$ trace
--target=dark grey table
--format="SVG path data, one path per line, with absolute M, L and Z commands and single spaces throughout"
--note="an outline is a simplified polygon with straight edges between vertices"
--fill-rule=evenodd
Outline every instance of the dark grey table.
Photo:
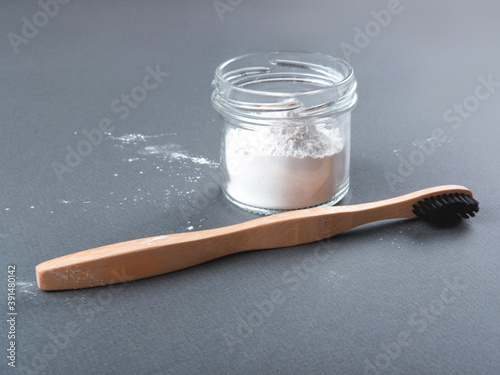
M 318 1 L 70 1 L 5 1 L 0 2 L 0 176 L 1 322 L 1 374 L 487 374 L 500 374 L 500 348 L 499 157 L 500 52 L 497 2 L 418 1 L 338 2 Z M 230 205 L 218 190 L 219 122 L 210 102 L 211 82 L 215 66 L 227 59 L 250 51 L 316 51 L 347 58 L 354 67 L 359 86 L 359 103 L 353 114 L 351 191 L 341 204 L 353 204 L 382 199 L 441 184 L 460 184 L 471 188 L 482 205 L 478 217 L 451 228 L 435 228 L 416 220 L 398 220 L 364 226 L 323 243 L 231 256 L 179 272 L 112 287 L 48 293 L 37 289 L 34 265 L 52 258 L 94 247 L 137 238 L 225 226 L 258 217 Z M 15 369 L 9 367 L 8 276 L 8 265 L 16 266 Z

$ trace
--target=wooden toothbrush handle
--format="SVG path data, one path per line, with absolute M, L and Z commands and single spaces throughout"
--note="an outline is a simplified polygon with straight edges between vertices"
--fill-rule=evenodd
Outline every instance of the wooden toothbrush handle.
M 381 201 L 351 206 L 321 207 L 287 212 L 221 228 L 192 232 L 172 234 L 129 241 L 96 248 L 64 256 L 41 263 L 36 268 L 37 280 L 40 290 L 59 290 L 84 288 L 125 282 L 154 276 L 182 269 L 199 264 L 227 255 L 249 250 L 267 249 L 309 243 L 333 236 L 363 224 L 384 219 L 414 217 L 412 205 L 425 198 L 442 194 L 461 193 L 472 196 L 471 191 L 461 186 L 450 185 L 430 188 L 402 196 Z
M 319 240 L 321 233 L 320 211 L 311 210 L 288 212 L 272 216 L 263 217 L 247 222 L 221 228 L 192 232 L 172 234 L 129 241 L 96 248 L 64 256 L 41 263 L 36 268 L 38 287 L 43 290 L 59 290 L 85 288 L 131 281 L 163 274 L 199 264 L 227 255 L 243 251 L 290 246 Z

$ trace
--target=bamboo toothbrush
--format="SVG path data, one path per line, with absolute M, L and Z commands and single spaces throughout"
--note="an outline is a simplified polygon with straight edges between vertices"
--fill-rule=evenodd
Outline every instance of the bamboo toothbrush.
M 228 255 L 250 250 L 267 249 L 291 246 L 313 242 L 333 236 L 367 223 L 388 219 L 417 217 L 436 223 L 446 223 L 461 218 L 467 218 L 479 210 L 479 204 L 472 196 L 472 192 L 464 187 L 452 185 L 429 188 L 395 198 L 369 203 L 347 206 L 321 207 L 285 212 L 226 227 L 201 231 L 166 235 L 129 241 L 96 248 L 64 256 L 44 262 L 36 266 L 37 283 L 41 290 L 59 290 L 85 288 L 112 284 L 146 278 L 186 268 Z

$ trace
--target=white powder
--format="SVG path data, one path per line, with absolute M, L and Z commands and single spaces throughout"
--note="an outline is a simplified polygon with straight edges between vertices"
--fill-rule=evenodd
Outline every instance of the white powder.
M 252 130 L 232 127 L 227 131 L 225 156 L 228 175 L 226 191 L 230 197 L 243 204 L 255 207 L 275 210 L 304 208 L 324 203 L 334 198 L 339 187 L 347 179 L 348 158 L 345 138 L 338 127 L 334 127 L 330 126 L 296 126 L 292 127 L 262 126 Z M 337 121 L 350 121 L 349 117 Z
M 148 155 L 160 155 L 166 158 L 175 159 L 179 160 L 182 159 L 188 160 L 194 163 L 199 164 L 204 164 L 213 166 L 217 166 L 219 164 L 203 157 L 198 157 L 190 155 L 184 152 L 178 151 L 180 148 L 180 146 L 173 144 L 171 145 L 162 145 L 146 146 L 143 151 L 143 154 Z

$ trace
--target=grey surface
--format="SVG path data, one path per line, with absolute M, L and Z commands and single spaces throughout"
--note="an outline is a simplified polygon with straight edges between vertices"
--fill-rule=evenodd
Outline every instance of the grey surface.
M 498 5 L 493 1 L 401 2 L 401 11 L 365 46 L 349 57 L 358 79 L 360 101 L 353 113 L 351 191 L 342 204 L 354 204 L 381 199 L 440 184 L 462 184 L 472 189 L 482 206 L 478 217 L 453 228 L 437 229 L 415 220 L 368 225 L 323 243 L 232 256 L 186 270 L 117 287 L 48 293 L 36 289 L 35 264 L 58 256 L 106 244 L 162 234 L 212 228 L 242 222 L 256 217 L 229 204 L 220 193 L 213 199 L 217 166 L 202 162 L 219 160 L 219 120 L 210 105 L 211 79 L 217 64 L 231 57 L 255 51 L 316 51 L 343 57 L 342 42 L 354 46 L 355 28 L 363 29 L 374 19 L 370 12 L 387 8 L 387 2 L 335 1 L 223 1 L 236 5 L 220 19 L 211 1 L 73 1 L 61 8 L 16 54 L 7 37 L 9 31 L 21 35 L 22 17 L 32 18 L 41 8 L 36 2 L 0 1 L 0 234 L 2 311 L 6 311 L 6 264 L 17 265 L 17 369 L 9 368 L 4 354 L 0 364 L 0 373 L 73 374 L 362 374 L 500 374 L 499 223 L 499 87 L 455 127 L 443 119 L 449 109 L 473 95 L 481 77 L 500 81 Z M 51 164 L 64 161 L 67 146 L 74 148 L 104 117 L 111 120 L 115 129 L 60 181 Z M 111 102 L 141 83 L 148 67 L 157 67 L 170 75 L 123 119 L 111 111 Z M 400 157 L 405 160 L 440 128 L 447 136 L 419 165 L 391 184 L 385 176 L 399 173 Z M 8 347 L 6 313 L 2 314 L 1 352 Z M 128 134 L 149 135 L 146 139 L 124 140 Z M 403 348 L 392 344 L 406 338 Z

